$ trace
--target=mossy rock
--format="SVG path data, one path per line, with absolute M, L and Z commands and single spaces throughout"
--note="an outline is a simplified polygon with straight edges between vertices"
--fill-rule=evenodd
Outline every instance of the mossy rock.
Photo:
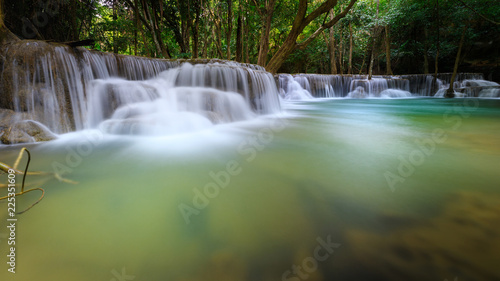
M 4 127 L 0 134 L 0 139 L 2 143 L 7 144 L 30 143 L 34 142 L 49 141 L 57 138 L 58 137 L 54 134 L 46 127 L 40 123 L 30 120 L 25 120 L 23 121 L 17 122 L 8 127 Z

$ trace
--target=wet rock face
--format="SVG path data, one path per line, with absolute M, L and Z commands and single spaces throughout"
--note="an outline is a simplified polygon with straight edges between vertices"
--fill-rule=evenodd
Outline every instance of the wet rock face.
M 0 109 L 0 142 L 4 144 L 14 144 L 47 141 L 57 138 L 49 129 L 40 123 L 30 120 L 23 120 L 28 117 L 27 115 L 22 113 L 17 113 L 11 110 L 4 109 Z
M 279 106 L 278 96 L 267 98 L 275 93 L 269 89 L 276 88 L 274 83 L 268 83 L 270 74 L 264 71 L 263 67 L 247 64 L 243 64 L 230 61 L 209 59 L 183 60 L 163 60 L 120 55 L 91 51 L 81 48 L 73 48 L 61 44 L 32 40 L 21 40 L 0 46 L 0 110 L 12 110 L 3 117 L 11 120 L 2 127 L 12 128 L 20 127 L 15 122 L 23 120 L 32 120 L 38 122 L 56 134 L 61 134 L 94 126 L 90 112 L 95 104 L 89 101 L 92 91 L 103 83 L 106 88 L 100 89 L 102 96 L 96 96 L 95 100 L 104 99 L 108 102 L 98 114 L 107 117 L 111 116 L 116 108 L 125 102 L 120 102 L 120 95 L 116 94 L 117 86 L 109 81 L 118 80 L 131 82 L 149 81 L 157 78 L 163 73 L 174 68 L 180 72 L 177 78 L 173 80 L 173 87 L 212 88 L 241 95 L 251 110 L 257 113 L 269 113 Z M 30 139 L 37 130 L 23 126 L 21 129 L 8 132 L 1 128 L 4 142 L 9 142 L 12 138 L 15 142 L 38 141 Z M 214 100 L 209 92 L 200 102 L 204 103 L 204 110 L 219 114 L 208 114 L 207 118 L 217 123 L 224 121 L 216 107 L 223 107 L 218 99 Z M 145 82 L 142 90 L 151 91 L 149 82 Z M 225 118 L 231 122 L 238 118 Z M 171 70 L 170 76 L 174 76 L 176 72 Z M 269 99 L 273 105 L 268 107 Z M 11 119 L 14 111 L 15 120 Z M 178 93 L 182 97 L 186 93 Z
M 69 77 L 74 74 L 64 68 L 63 61 L 57 56 L 58 50 L 65 47 L 61 45 L 31 40 L 25 40 L 1 46 L 0 51 L 2 58 L 0 73 L 0 108 L 12 110 L 21 114 L 28 113 L 23 120 L 35 120 L 44 124 L 54 132 L 61 132 L 67 130 L 74 129 L 74 122 L 69 118 L 73 116 L 72 105 L 68 103 L 71 93 L 70 89 L 76 89 L 79 85 L 68 85 Z
M 14 109 L 14 96 L 19 95 L 23 98 L 25 93 L 29 87 L 26 86 L 34 83 L 38 85 L 45 82 L 46 77 L 37 74 L 37 69 L 36 60 L 51 53 L 54 47 L 45 42 L 39 41 L 26 40 L 24 41 L 19 41 L 15 43 L 2 46 L 0 51 L 3 60 L 2 65 L 2 69 L 0 69 L 0 79 L 1 77 L 0 88 L 3 93 L 0 98 L 0 106 L 3 108 Z M 25 107 L 25 104 L 20 104 L 19 107 Z M 46 71 L 51 71 L 52 65 Z M 24 103 L 24 98 L 19 100 Z

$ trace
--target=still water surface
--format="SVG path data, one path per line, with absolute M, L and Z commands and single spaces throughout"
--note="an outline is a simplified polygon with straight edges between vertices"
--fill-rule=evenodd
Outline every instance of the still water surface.
M 0 211 L 1 226 L 0 235 L 2 268 L 0 280 L 103 280 L 187 280 L 456 280 L 500 280 L 498 258 L 500 248 L 500 100 L 456 99 L 400 99 L 366 100 L 334 99 L 286 104 L 285 114 L 222 126 L 192 134 L 167 137 L 112 137 L 89 131 L 67 134 L 56 141 L 28 146 L 33 155 L 30 170 L 52 171 L 57 168 L 67 178 L 80 182 L 75 185 L 51 180 L 43 184 L 46 194 L 42 202 L 26 213 L 18 216 L 16 232 L 16 274 L 7 273 L 6 211 Z M 1 161 L 10 164 L 14 162 L 20 146 L 0 147 Z M 18 196 L 17 207 L 20 211 L 37 199 L 37 193 Z M 30 176 L 27 180 L 32 185 L 41 178 Z M 0 208 L 7 210 L 7 204 L 2 200 Z

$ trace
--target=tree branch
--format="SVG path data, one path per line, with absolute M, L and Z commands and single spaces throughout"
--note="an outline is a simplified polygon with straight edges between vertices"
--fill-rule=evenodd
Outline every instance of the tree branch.
M 346 16 L 349 11 L 353 6 L 357 0 L 351 0 L 349 4 L 344 11 L 343 11 L 327 23 L 323 26 L 325 26 L 325 28 L 330 28 L 334 25 L 341 19 Z
M 325 29 L 330 28 L 346 15 L 353 6 L 357 0 L 351 0 L 349 4 L 346 8 L 346 9 L 336 16 L 331 20 L 317 29 L 311 36 L 304 41 L 296 44 L 296 49 L 302 50 L 306 48 L 309 43 L 315 39 L 318 35 L 322 33 Z
M 334 7 L 335 7 L 338 1 L 336 0 L 328 0 L 324 2 L 317 8 L 306 17 L 305 18 L 303 22 L 304 29 L 311 21 L 312 21 L 321 15 L 321 14 L 326 13 L 332 9 Z
M 138 7 L 134 7 L 136 6 L 129 0 L 125 0 L 126 3 L 135 11 L 137 8 L 138 15 L 140 19 L 141 20 L 148 30 L 153 31 L 152 27 L 147 20 L 139 11 Z
M 300 29 L 298 33 L 301 33 L 301 29 L 303 29 L 302 24 L 306 14 L 307 10 L 307 0 L 300 0 L 298 7 L 298 10 L 293 23 L 292 27 L 292 31 L 296 29 Z
M 265 14 L 266 13 L 265 8 L 263 9 L 260 8 L 258 3 L 257 0 L 253 0 L 254 3 L 259 14 L 260 15 L 263 17 Z
M 456 0 L 458 1 L 467 8 L 469 9 L 487 21 L 496 25 L 500 25 L 500 23 L 498 22 L 496 22 L 486 17 L 478 12 L 474 9 L 468 5 L 462 0 Z

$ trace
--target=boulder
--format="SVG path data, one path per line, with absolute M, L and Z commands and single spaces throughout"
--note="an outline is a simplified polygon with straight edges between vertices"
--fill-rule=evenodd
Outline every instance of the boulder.
M 11 111 L 1 110 L 4 112 L 0 114 L 0 141 L 4 144 L 33 143 L 31 142 L 50 141 L 58 137 L 53 133 L 46 127 L 42 124 L 35 121 L 30 120 L 14 121 L 19 118 L 17 113 Z M 12 123 L 7 123 L 12 120 Z

